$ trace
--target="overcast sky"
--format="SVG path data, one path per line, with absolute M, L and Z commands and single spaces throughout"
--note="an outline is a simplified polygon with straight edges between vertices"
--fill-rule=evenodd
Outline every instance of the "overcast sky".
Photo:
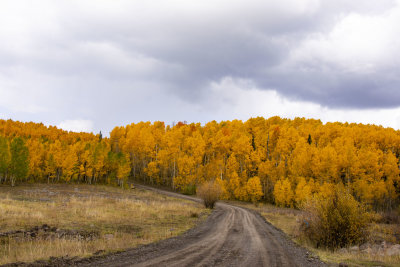
M 133 122 L 162 120 L 169 124 L 175 121 L 202 122 L 249 118 L 259 116 L 303 117 L 320 119 L 324 121 L 346 121 L 378 124 L 400 129 L 400 0 L 275 0 L 205 0 L 199 1 L 173 0 L 92 0 L 38 1 L 0 0 L 0 118 L 40 122 L 76 131 L 102 131 L 107 134 L 115 126 Z

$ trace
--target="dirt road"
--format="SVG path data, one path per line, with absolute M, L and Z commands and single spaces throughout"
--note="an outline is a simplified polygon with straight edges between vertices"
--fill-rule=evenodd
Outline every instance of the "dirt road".
M 247 209 L 222 203 L 218 203 L 215 210 L 204 223 L 180 236 L 162 241 L 158 243 L 143 246 L 124 252 L 110 255 L 105 257 L 91 258 L 78 264 L 82 266 L 199 266 L 319 266 L 326 266 L 322 262 L 311 257 L 306 250 L 295 245 L 281 232 L 268 223 L 257 213 Z M 198 201 L 198 199 L 164 191 L 156 190 L 161 193 Z

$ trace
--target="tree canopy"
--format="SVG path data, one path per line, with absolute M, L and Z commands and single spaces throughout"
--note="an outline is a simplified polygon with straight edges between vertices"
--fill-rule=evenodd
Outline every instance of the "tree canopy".
M 129 178 L 152 184 L 167 186 L 182 191 L 211 180 L 220 184 L 223 198 L 251 201 L 266 200 L 282 206 L 298 206 L 313 194 L 329 195 L 333 187 L 340 184 L 345 186 L 355 198 L 377 209 L 388 209 L 398 204 L 400 188 L 399 178 L 400 132 L 393 129 L 374 125 L 352 124 L 335 122 L 323 124 L 320 120 L 299 118 L 291 119 L 283 119 L 278 117 L 264 118 L 252 118 L 245 122 L 238 120 L 217 122 L 212 121 L 204 125 L 197 123 L 188 124 L 180 122 L 172 127 L 161 122 L 142 122 L 114 128 L 109 138 L 87 133 L 73 133 L 40 124 L 0 120 L 0 182 L 10 182 L 12 178 L 35 182 L 77 182 L 117 184 L 123 186 Z M 19 174 L 16 166 L 28 165 L 27 172 L 22 168 Z M 17 161 L 24 155 L 29 155 L 27 160 Z

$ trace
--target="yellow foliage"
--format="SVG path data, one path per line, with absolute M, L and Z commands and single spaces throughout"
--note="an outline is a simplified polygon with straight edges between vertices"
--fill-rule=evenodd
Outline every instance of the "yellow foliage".
M 222 190 L 219 184 L 213 181 L 208 181 L 203 184 L 198 186 L 196 193 L 204 202 L 205 207 L 213 209 L 215 204 L 220 198 Z
M 324 124 L 318 120 L 300 118 L 290 119 L 253 117 L 245 122 L 238 120 L 217 122 L 213 121 L 206 124 L 180 122 L 171 126 L 158 121 L 153 123 L 141 122 L 114 128 L 107 139 L 94 134 L 68 132 L 52 127 L 47 127 L 42 124 L 0 120 L 0 136 L 4 139 L 0 153 L 0 158 L 7 158 L 7 147 L 13 138 L 21 137 L 29 151 L 29 173 L 25 181 L 38 182 L 69 182 L 102 183 L 121 184 L 130 176 L 145 183 L 167 186 L 175 189 L 186 190 L 206 181 L 215 180 L 221 185 L 224 198 L 246 200 L 260 199 L 260 192 L 265 193 L 264 200 L 273 201 L 282 206 L 298 206 L 314 193 L 326 197 L 331 196 L 333 185 L 343 184 L 357 199 L 370 205 L 376 209 L 391 209 L 397 204 L 400 190 L 400 175 L 398 154 L 400 156 L 400 131 L 373 125 L 330 123 Z M 10 167 L 6 159 L 0 162 L 0 183 L 9 182 L 6 170 Z M 259 177 L 257 181 L 252 178 Z
M 334 184 L 329 183 L 325 183 L 320 186 L 317 186 L 318 194 L 321 198 L 329 198 L 333 195 L 335 191 L 335 187 Z
M 304 177 L 301 177 L 299 182 L 297 185 L 295 192 L 295 198 L 296 206 L 300 208 L 301 204 L 309 198 L 312 197 L 312 188 L 313 184 L 311 184 L 311 185 L 307 183 Z
M 293 207 L 294 195 L 289 179 L 286 179 L 282 180 L 278 180 L 275 185 L 274 192 L 275 203 L 279 206 L 286 207 Z
M 306 202 L 303 207 L 307 214 L 303 220 L 303 224 L 301 229 L 304 235 L 314 243 L 318 247 L 327 247 L 333 249 L 339 247 L 343 247 L 360 242 L 365 237 L 367 224 L 369 220 L 369 216 L 364 207 L 357 202 L 344 188 L 339 186 L 333 190 L 333 192 L 328 198 L 320 194 L 315 196 Z
M 259 201 L 263 195 L 262 190 L 262 189 L 259 177 L 256 176 L 251 178 L 247 181 L 246 189 L 248 198 L 252 203 L 255 203 Z

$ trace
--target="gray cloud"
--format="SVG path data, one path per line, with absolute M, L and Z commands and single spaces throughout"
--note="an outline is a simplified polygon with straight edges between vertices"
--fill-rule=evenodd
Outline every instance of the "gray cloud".
M 0 104 L 2 113 L 13 112 L 23 119 L 47 120 L 55 124 L 69 120 L 96 120 L 95 127 L 111 128 L 116 122 L 122 124 L 137 120 L 179 120 L 183 115 L 201 121 L 212 119 L 216 106 L 211 85 L 228 77 L 250 81 L 260 90 L 274 90 L 288 99 L 308 101 L 332 108 L 359 109 L 400 107 L 399 80 L 399 61 L 392 57 L 400 43 L 397 27 L 400 13 L 400 2 L 387 0 L 377 2 L 372 0 L 341 1 L 299 0 L 267 1 L 203 1 L 196 3 L 177 1 L 149 1 L 116 1 L 112 3 L 93 1 L 50 1 L 24 2 L 4 1 L 0 4 L 0 93 L 7 97 Z

